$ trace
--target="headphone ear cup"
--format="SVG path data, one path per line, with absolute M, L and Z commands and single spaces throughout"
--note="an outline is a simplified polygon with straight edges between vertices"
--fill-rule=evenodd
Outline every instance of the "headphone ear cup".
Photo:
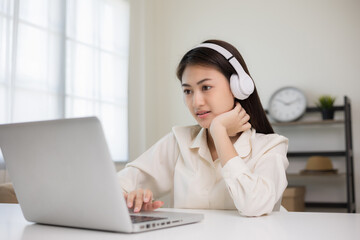
M 242 100 L 246 99 L 253 93 L 254 89 L 254 84 L 250 76 L 246 75 L 242 76 L 241 80 L 237 74 L 233 74 L 230 78 L 230 87 L 233 94 L 236 99 Z
M 239 76 L 236 74 L 232 74 L 230 78 L 230 87 L 233 94 L 235 98 L 242 100 L 246 98 L 248 98 L 242 94 L 241 89 Z

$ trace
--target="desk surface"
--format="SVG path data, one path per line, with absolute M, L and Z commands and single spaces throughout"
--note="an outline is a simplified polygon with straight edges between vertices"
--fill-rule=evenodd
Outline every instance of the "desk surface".
M 30 223 L 25 220 L 18 204 L 0 204 L 0 233 L 1 239 L 13 240 L 22 239 L 30 240 L 37 239 L 74 239 L 79 240 L 84 239 L 88 240 L 97 239 L 135 239 L 139 240 L 144 239 L 177 239 L 181 240 L 196 239 L 216 240 L 233 239 L 274 239 L 278 240 L 299 239 L 303 240 L 308 239 L 360 239 L 360 214 L 334 213 L 310 213 L 288 212 L 275 212 L 266 216 L 252 218 L 242 217 L 235 211 L 207 210 L 179 210 L 181 211 L 205 213 L 205 217 L 203 221 L 199 223 L 142 233 L 132 234 L 126 234 L 50 226 Z M 176 209 L 165 209 L 171 211 L 180 211 Z

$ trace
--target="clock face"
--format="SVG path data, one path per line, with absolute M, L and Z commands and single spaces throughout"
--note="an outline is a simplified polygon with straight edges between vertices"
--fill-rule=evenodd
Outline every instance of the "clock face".
M 302 91 L 296 88 L 292 87 L 284 87 L 275 92 L 272 96 L 269 103 L 269 112 L 271 117 L 277 121 L 281 122 L 285 122 L 294 121 L 300 118 L 305 112 L 307 103 L 306 98 Z

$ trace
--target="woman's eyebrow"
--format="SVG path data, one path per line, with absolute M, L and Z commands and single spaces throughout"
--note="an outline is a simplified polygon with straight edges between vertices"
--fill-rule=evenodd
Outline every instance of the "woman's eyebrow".
M 206 79 L 200 80 L 201 81 L 197 82 L 197 85 L 199 85 L 206 81 L 210 81 L 212 79 L 208 78 L 204 78 Z M 183 82 L 182 87 L 190 87 L 192 86 L 186 83 L 184 83 Z

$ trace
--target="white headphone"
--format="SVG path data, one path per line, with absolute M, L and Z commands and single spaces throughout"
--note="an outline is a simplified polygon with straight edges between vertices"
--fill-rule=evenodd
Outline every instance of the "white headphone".
M 230 87 L 233 94 L 237 99 L 242 100 L 246 99 L 253 93 L 254 89 L 254 85 L 253 81 L 250 76 L 246 73 L 241 65 L 235 57 L 226 49 L 216 44 L 210 43 L 203 43 L 195 47 L 196 48 L 203 47 L 210 48 L 216 51 L 225 57 L 225 58 L 234 68 L 237 74 L 232 74 L 230 78 Z

